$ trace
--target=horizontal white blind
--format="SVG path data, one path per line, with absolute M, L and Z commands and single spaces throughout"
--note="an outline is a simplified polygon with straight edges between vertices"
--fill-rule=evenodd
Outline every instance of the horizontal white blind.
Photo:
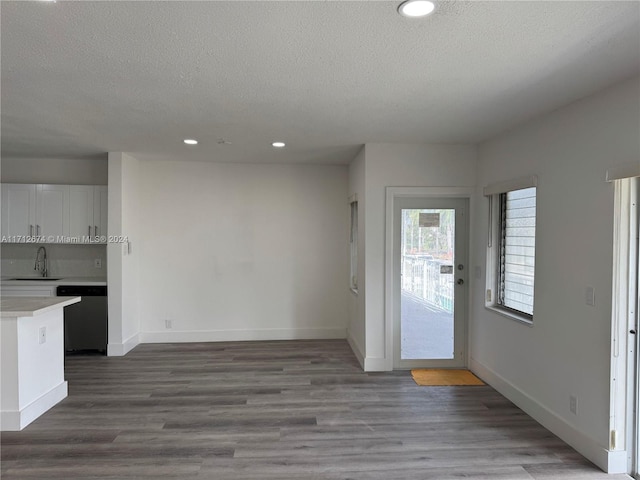
M 532 315 L 533 311 L 535 260 L 536 201 L 536 187 L 506 192 L 506 207 L 503 220 L 504 224 L 503 249 L 503 277 L 502 282 L 503 288 L 502 297 L 504 306 Z

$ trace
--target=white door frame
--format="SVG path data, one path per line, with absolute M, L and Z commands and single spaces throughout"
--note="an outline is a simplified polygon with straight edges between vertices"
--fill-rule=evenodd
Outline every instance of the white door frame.
M 410 197 L 437 198 L 465 198 L 469 200 L 469 211 L 467 215 L 467 236 L 466 240 L 468 256 L 467 262 L 469 266 L 473 264 L 471 245 L 471 220 L 474 209 L 473 201 L 475 192 L 475 187 L 386 187 L 386 218 L 385 229 L 386 233 L 385 254 L 385 361 L 387 370 L 393 370 L 394 358 L 394 318 L 395 304 L 401 300 L 396 299 L 394 293 L 394 280 L 393 276 L 394 268 L 394 231 L 395 199 Z M 465 305 L 464 329 L 465 341 L 465 361 L 468 362 L 469 355 L 468 328 L 468 320 L 470 301 L 472 277 L 468 269 L 467 278 L 469 279 L 466 298 L 464 299 Z
M 638 334 L 631 334 L 630 331 L 636 331 L 637 283 L 637 247 L 636 238 L 638 222 L 637 205 L 630 200 L 637 195 L 635 179 L 620 179 L 615 184 L 613 228 L 613 258 L 611 340 L 609 427 L 610 435 L 605 470 L 610 473 L 629 473 L 637 468 L 635 453 L 636 449 L 637 367 L 637 357 Z
M 612 365 L 626 364 L 626 376 L 624 385 L 618 385 L 617 396 L 612 399 L 612 416 L 615 421 L 615 414 L 624 408 L 623 427 L 626 434 L 624 447 L 627 453 L 627 471 L 640 480 L 640 453 L 639 449 L 640 431 L 640 385 L 638 381 L 638 375 L 640 371 L 640 357 L 638 347 L 640 343 L 640 334 L 638 326 L 640 303 L 638 293 L 638 284 L 640 279 L 638 234 L 640 223 L 640 210 L 638 204 L 640 196 L 640 181 L 636 178 L 622 180 L 625 184 L 616 184 L 616 212 L 620 213 L 621 218 L 616 218 L 614 225 L 614 264 L 613 329 L 622 340 L 619 348 L 626 344 L 626 361 L 615 361 L 621 353 L 614 348 L 612 354 Z M 635 331 L 635 335 L 630 335 L 629 331 Z M 613 428 L 619 427 L 614 424 Z M 624 394 L 626 389 L 626 399 Z

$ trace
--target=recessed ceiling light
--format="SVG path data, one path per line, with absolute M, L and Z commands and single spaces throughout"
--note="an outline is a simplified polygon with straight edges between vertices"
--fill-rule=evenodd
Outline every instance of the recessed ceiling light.
M 285 147 L 285 143 L 283 142 L 273 142 L 272 145 L 273 147 L 280 148 Z
M 188 145 L 194 145 L 198 144 L 198 141 L 194 139 L 184 139 L 183 142 Z
M 402 15 L 406 17 L 422 17 L 428 15 L 433 12 L 435 8 L 435 4 L 433 2 L 426 0 L 407 0 L 401 4 L 398 8 L 398 12 Z

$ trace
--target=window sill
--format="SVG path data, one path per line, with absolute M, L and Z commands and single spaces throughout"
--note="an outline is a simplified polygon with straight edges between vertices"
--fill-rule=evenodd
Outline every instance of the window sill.
M 532 319 L 504 309 L 491 305 L 485 305 L 485 309 L 486 309 L 495 313 L 502 316 L 523 324 L 530 327 L 533 327 L 533 323 Z

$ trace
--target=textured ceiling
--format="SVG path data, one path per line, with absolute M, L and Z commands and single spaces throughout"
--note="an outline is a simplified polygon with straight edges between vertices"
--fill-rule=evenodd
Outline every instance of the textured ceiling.
M 57 157 L 89 156 L 111 151 L 135 152 L 140 158 L 172 158 L 232 162 L 287 162 L 348 163 L 365 142 L 442 143 L 479 142 L 526 120 L 637 74 L 640 70 L 640 3 L 597 1 L 506 1 L 440 2 L 434 15 L 420 20 L 403 18 L 396 13 L 398 2 L 376 1 L 210 1 L 1 2 L 2 154 L 6 156 Z M 278 151 L 269 145 L 273 140 L 287 141 L 287 148 Z M 185 147 L 182 138 L 198 138 L 198 147 Z M 232 144 L 217 144 L 223 138 Z

